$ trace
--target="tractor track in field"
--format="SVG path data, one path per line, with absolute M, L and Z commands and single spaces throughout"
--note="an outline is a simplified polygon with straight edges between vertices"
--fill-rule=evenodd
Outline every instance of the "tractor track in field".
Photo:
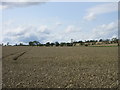
M 29 51 L 29 49 L 25 51 L 24 51 L 18 55 L 13 58 L 13 60 L 18 60 L 19 58 L 20 57 L 24 55 L 26 53 L 32 50 L 32 47 Z
M 26 51 L 23 52 L 13 58 L 13 60 L 16 60 L 20 57 L 26 53 Z
M 6 58 L 13 55 L 20 53 L 21 52 L 14 52 L 16 53 L 12 53 L 8 55 L 2 57 L 2 59 Z
M 32 49 L 32 48 L 25 51 L 21 51 L 13 53 L 10 54 L 2 57 L 2 59 L 6 58 L 10 56 L 12 56 L 18 54 L 20 55 L 15 56 L 13 59 L 14 60 L 16 60 L 23 55 L 28 52 L 32 50 Z M 19 54 L 19 53 L 20 53 L 21 54 Z

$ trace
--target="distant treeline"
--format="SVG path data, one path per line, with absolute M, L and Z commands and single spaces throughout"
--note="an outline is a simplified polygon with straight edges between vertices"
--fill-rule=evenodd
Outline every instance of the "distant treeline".
M 22 43 L 16 44 L 12 46 L 48 46 L 46 47 L 53 46 L 72 46 L 81 45 L 82 47 L 82 45 L 86 46 L 91 45 L 104 44 L 112 44 L 120 42 L 119 41 L 119 39 L 115 38 L 111 38 L 113 39 L 104 39 L 106 40 L 102 39 L 96 40 L 92 40 L 78 41 L 73 41 L 73 39 L 71 39 L 71 42 L 60 42 L 60 43 L 56 41 L 57 42 L 52 43 L 54 42 L 50 43 L 52 42 L 47 42 L 44 44 L 43 44 L 38 41 L 32 41 L 28 42 L 28 45 L 26 45 Z M 0 45 L 5 46 L 11 46 L 9 43 L 9 41 L 6 45 L 2 44 Z

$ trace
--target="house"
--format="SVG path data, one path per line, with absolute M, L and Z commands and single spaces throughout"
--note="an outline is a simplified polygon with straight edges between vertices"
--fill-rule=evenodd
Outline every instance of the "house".
M 81 46 L 85 44 L 82 42 L 73 42 L 73 46 Z
M 102 42 L 96 42 L 96 45 L 100 45 L 104 43 Z

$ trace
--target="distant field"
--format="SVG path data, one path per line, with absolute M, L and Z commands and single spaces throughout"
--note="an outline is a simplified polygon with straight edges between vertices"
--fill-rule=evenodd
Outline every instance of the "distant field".
M 91 45 L 93 46 L 104 47 L 117 47 L 119 45 L 117 44 L 103 44 L 101 45 Z
M 116 88 L 118 84 L 118 79 L 117 75 L 118 71 L 118 47 L 31 47 L 25 46 L 27 47 L 21 46 L 15 47 L 6 46 L 8 47 L 3 47 L 3 75 L 3 88 L 23 88 L 27 87 L 32 88 Z

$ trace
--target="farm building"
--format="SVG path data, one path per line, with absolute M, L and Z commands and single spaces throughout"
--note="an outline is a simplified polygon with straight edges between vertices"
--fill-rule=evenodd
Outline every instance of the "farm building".
M 100 45 L 104 43 L 102 42 L 96 42 L 96 45 Z

